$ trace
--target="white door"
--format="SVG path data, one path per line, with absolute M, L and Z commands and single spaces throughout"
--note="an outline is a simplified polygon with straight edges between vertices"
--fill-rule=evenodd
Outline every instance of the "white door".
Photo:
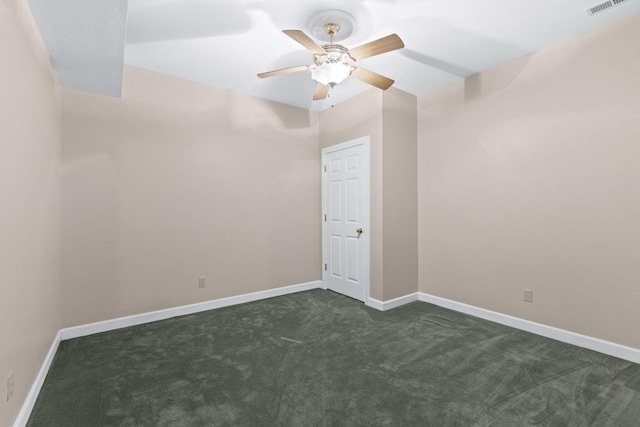
M 364 302 L 369 299 L 369 146 L 369 138 L 366 137 L 323 149 L 323 255 L 324 261 L 323 281 L 326 288 Z

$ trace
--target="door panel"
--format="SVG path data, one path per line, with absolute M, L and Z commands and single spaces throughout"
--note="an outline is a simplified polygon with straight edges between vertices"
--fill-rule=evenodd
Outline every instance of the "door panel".
M 360 275 L 358 270 L 359 264 L 359 242 L 357 238 L 351 237 L 347 237 L 347 255 L 346 259 L 347 263 L 347 280 L 355 283 L 359 283 L 359 279 Z
M 352 223 L 356 223 L 359 221 L 358 202 L 358 192 L 359 180 L 356 178 L 351 178 L 347 180 L 347 190 L 346 188 L 347 195 L 346 199 L 347 204 L 346 215 L 347 222 Z
M 331 222 L 336 223 L 341 223 L 342 203 L 342 181 L 332 181 L 329 188 L 330 206 L 330 211 L 331 213 L 330 218 Z
M 338 235 L 331 235 L 330 256 L 331 276 L 338 279 L 342 279 L 342 274 L 341 274 L 343 262 L 342 261 L 341 251 L 342 241 L 342 236 Z

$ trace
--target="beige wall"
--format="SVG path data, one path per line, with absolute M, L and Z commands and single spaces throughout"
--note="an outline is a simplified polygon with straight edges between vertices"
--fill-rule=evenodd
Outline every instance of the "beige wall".
M 319 136 L 320 148 L 324 148 L 365 136 L 370 136 L 370 228 L 370 296 L 378 300 L 383 300 L 383 188 L 382 176 L 383 158 L 382 145 L 383 141 L 382 128 L 383 117 L 382 104 L 382 92 L 376 89 L 371 89 L 320 113 L 319 122 Z
M 533 54 L 419 98 L 419 145 L 418 150 L 420 291 L 630 346 L 640 348 L 640 223 L 640 56 L 636 54 L 640 31 L 640 16 L 636 16 Z M 522 302 L 522 288 L 533 289 L 534 304 Z
M 50 65 L 48 56 L 25 2 L 2 0 L 0 6 L 0 251 L 0 425 L 7 426 L 13 422 L 59 328 L 60 297 L 59 292 L 60 268 L 60 183 L 59 174 L 61 137 L 60 132 L 60 106 L 59 85 Z M 14 373 L 14 396 L 8 403 L 5 398 L 7 374 Z
M 62 322 L 65 327 L 316 280 L 320 279 L 320 165 L 317 114 L 310 112 L 135 68 L 125 67 L 122 100 L 68 89 L 63 91 L 63 211 Z M 198 289 L 198 276 L 207 277 L 207 287 Z
M 417 202 L 417 98 L 411 94 L 392 88 L 383 93 L 383 212 L 384 226 L 383 231 L 384 251 L 383 276 L 384 288 L 383 301 L 389 300 L 418 292 L 418 247 Z
M 371 219 L 370 256 L 370 296 L 380 301 L 386 301 L 418 291 L 417 194 L 417 97 L 392 88 L 384 92 L 377 89 L 371 89 L 320 113 L 320 146 L 323 148 L 365 136 L 370 136 L 371 156 L 371 189 L 370 212 Z

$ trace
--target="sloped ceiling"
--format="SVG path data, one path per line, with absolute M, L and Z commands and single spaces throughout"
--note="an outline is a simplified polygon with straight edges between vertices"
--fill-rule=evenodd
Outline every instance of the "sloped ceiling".
M 317 12 L 328 9 L 340 9 L 352 15 L 355 22 L 354 33 L 339 43 L 351 48 L 395 32 L 403 39 L 406 48 L 363 60 L 359 65 L 396 80 L 395 87 L 412 94 L 419 95 L 631 15 L 640 13 L 640 0 L 628 0 L 592 17 L 584 10 L 600 2 L 589 0 L 547 0 L 525 1 L 501 0 L 340 0 L 82 0 L 28 0 L 63 86 L 119 97 L 123 63 L 315 111 L 319 111 L 368 89 L 367 85 L 351 77 L 332 90 L 327 100 L 311 101 L 315 85 L 306 71 L 264 79 L 257 78 L 256 73 L 312 63 L 312 54 L 283 33 L 282 29 L 299 29 L 311 35 L 307 21 Z M 327 40 L 316 40 L 320 45 Z
M 121 92 L 125 45 L 127 14 L 127 0 L 29 0 L 28 2 L 37 25 L 49 52 L 51 60 L 62 86 L 119 97 Z

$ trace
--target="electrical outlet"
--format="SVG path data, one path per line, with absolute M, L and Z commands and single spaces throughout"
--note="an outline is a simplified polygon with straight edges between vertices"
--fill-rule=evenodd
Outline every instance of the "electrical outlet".
M 532 303 L 533 301 L 533 291 L 529 289 L 523 289 L 523 298 L 524 302 Z
M 206 285 L 206 278 L 204 277 L 200 277 L 198 280 L 198 287 L 200 288 L 204 288 Z
M 13 372 L 10 372 L 7 377 L 7 382 L 6 389 L 7 387 L 6 400 L 8 401 L 13 397 L 14 391 L 14 381 Z

